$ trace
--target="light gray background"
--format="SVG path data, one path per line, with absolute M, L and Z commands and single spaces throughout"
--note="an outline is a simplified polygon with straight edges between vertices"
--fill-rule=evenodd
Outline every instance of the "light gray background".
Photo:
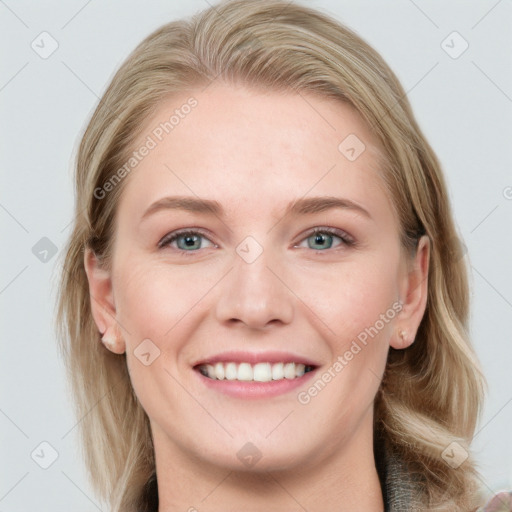
M 161 24 L 207 7 L 207 0 L 181 1 L 146 1 L 82 0 L 37 2 L 0 0 L 0 36 L 3 49 L 0 83 L 2 133 L 0 216 L 2 235 L 0 301 L 4 329 L 1 350 L 0 431 L 3 439 L 0 457 L 0 512 L 36 511 L 93 511 L 102 509 L 87 482 L 76 437 L 76 420 L 72 415 L 63 366 L 57 354 L 53 325 L 54 285 L 58 276 L 60 254 L 47 256 L 48 262 L 39 261 L 32 249 L 41 238 L 48 237 L 60 252 L 69 233 L 73 204 L 71 166 L 79 135 L 115 70 L 138 42 Z M 303 0 L 305 4 L 322 9 L 346 23 L 380 51 L 402 81 L 420 124 L 443 164 L 458 226 L 467 246 L 472 269 L 472 335 L 489 382 L 489 396 L 473 447 L 488 490 L 512 488 L 512 375 L 511 356 L 512 302 L 511 239 L 512 199 L 511 146 L 512 118 L 512 4 L 510 0 L 446 1 L 397 0 L 393 2 L 365 1 Z M 440 44 L 455 30 L 469 43 L 469 48 L 457 58 L 450 57 Z M 58 42 L 58 49 L 45 60 L 31 48 L 32 41 L 47 52 L 51 41 L 38 36 L 45 30 Z M 463 41 L 452 35 L 445 43 L 453 55 L 463 48 Z M 51 450 L 40 443 L 49 442 L 59 456 L 48 469 L 42 469 L 30 456 L 42 464 L 51 462 Z

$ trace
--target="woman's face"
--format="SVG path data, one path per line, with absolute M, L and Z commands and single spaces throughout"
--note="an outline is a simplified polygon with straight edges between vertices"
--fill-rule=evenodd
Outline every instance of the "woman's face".
M 381 180 L 377 143 L 357 113 L 349 105 L 310 94 L 281 93 L 216 84 L 204 89 L 167 99 L 147 123 L 137 146 L 137 162 L 129 173 L 118 209 L 112 269 L 112 312 L 120 327 L 133 387 L 151 422 L 156 451 L 180 461 L 233 468 L 284 469 L 317 464 L 336 453 L 346 453 L 371 444 L 372 405 L 382 377 L 389 345 L 400 347 L 398 329 L 418 326 L 403 325 L 405 310 L 399 300 L 407 299 L 407 265 L 400 248 L 398 224 Z

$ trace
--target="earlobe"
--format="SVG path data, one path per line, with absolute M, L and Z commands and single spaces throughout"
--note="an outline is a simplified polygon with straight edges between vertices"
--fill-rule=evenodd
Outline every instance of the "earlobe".
M 397 317 L 398 329 L 390 341 L 390 345 L 396 349 L 404 349 L 411 345 L 414 341 L 418 329 L 426 309 L 428 294 L 428 279 L 430 252 L 430 241 L 427 235 L 423 235 L 418 242 L 417 249 L 411 269 L 404 273 L 403 286 L 401 290 L 401 295 L 406 298 L 401 301 L 403 305 L 402 309 Z
M 102 339 L 103 344 L 112 352 L 119 354 L 123 354 L 126 350 L 126 346 L 119 333 L 116 322 L 112 326 L 108 327 L 105 333 L 103 334 Z
M 409 334 L 406 330 L 402 329 L 398 329 L 397 339 L 391 341 L 391 346 L 396 349 L 404 349 L 410 346 L 414 341 L 415 336 Z

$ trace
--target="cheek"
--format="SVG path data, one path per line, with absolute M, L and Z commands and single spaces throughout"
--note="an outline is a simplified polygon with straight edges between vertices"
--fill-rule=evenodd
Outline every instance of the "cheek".
M 150 263 L 133 257 L 118 264 L 114 275 L 116 318 L 122 326 L 126 347 L 127 366 L 134 391 L 143 407 L 147 411 L 151 411 L 152 416 L 157 416 L 162 403 L 167 403 L 166 410 L 171 411 L 183 401 L 179 386 L 174 385 L 173 377 L 180 379 L 176 372 L 177 358 L 186 342 L 187 336 L 183 336 L 183 331 L 191 328 L 188 314 L 204 292 L 201 285 L 185 286 L 186 280 L 178 268 L 172 270 L 154 262 Z
M 205 294 L 211 286 L 207 277 L 194 280 L 190 280 L 190 274 L 183 269 L 166 267 L 157 263 L 149 265 L 142 262 L 132 262 L 129 267 L 120 265 L 119 269 L 116 290 L 116 313 L 119 321 L 125 326 L 128 333 L 128 339 L 133 343 L 142 337 L 154 339 L 158 343 L 169 337 L 174 329 L 183 321 Z
M 332 280 L 332 272 L 323 279 L 316 275 L 315 285 L 302 288 L 300 292 L 305 304 L 315 312 L 309 315 L 310 321 L 315 323 L 317 330 L 321 330 L 331 355 L 330 363 L 320 373 L 301 397 L 301 403 L 309 403 L 319 415 L 328 411 L 332 417 L 329 425 L 344 425 L 355 428 L 365 411 L 370 409 L 380 384 L 386 363 L 390 340 L 396 321 L 396 286 L 391 267 L 384 268 L 385 264 L 362 264 L 347 265 L 339 272 L 335 273 L 340 279 Z M 305 307 L 301 314 L 308 315 Z
M 330 364 L 320 373 L 315 382 L 322 381 L 304 397 L 305 402 L 310 399 L 320 411 L 330 408 L 334 417 L 333 424 L 355 421 L 358 416 L 355 411 L 361 411 L 371 404 L 378 389 L 385 366 L 389 347 L 389 341 L 395 327 L 397 311 L 396 272 L 390 260 L 375 256 L 356 259 L 351 262 L 315 275 L 313 279 L 305 279 L 306 273 L 296 280 L 297 293 L 306 305 L 298 312 L 302 316 L 306 316 L 321 334 L 330 352 Z M 320 391 L 327 380 L 326 391 Z M 344 404 L 333 408 L 333 404 Z
M 331 344 L 337 352 L 344 351 L 351 341 L 358 338 L 364 342 L 365 332 L 371 340 L 376 337 L 385 338 L 390 334 L 396 311 L 397 291 L 396 272 L 392 265 L 377 257 L 358 258 L 333 268 L 326 268 L 313 274 L 306 272 L 301 274 L 294 284 L 297 294 L 322 322 L 326 336 L 332 340 Z

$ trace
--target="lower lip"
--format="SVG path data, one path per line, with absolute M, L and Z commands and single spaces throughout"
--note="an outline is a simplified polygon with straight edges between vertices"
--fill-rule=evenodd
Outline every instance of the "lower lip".
M 212 389 L 231 396 L 244 399 L 269 398 L 290 392 L 307 382 L 317 370 L 317 368 L 299 377 L 265 382 L 211 379 L 201 374 L 198 370 L 193 370 L 199 376 L 203 383 Z

